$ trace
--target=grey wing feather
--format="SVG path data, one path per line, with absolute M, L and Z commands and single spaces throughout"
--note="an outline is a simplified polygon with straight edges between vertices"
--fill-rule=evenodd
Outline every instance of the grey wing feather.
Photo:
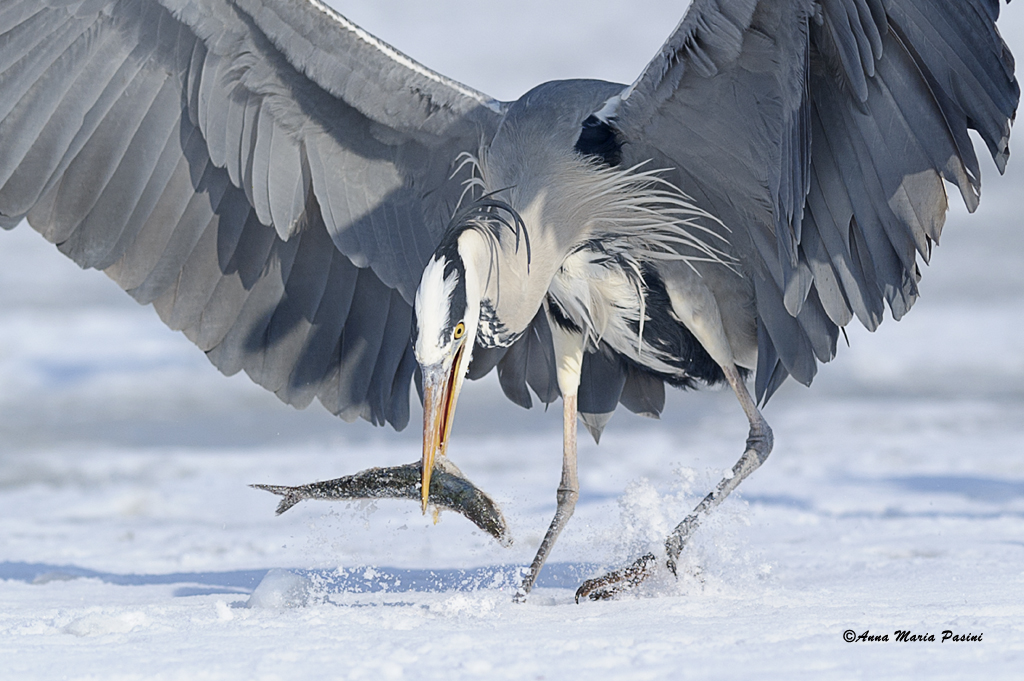
M 544 405 L 552 403 L 560 396 L 557 380 L 553 343 L 545 311 L 543 306 L 537 313 L 524 334 L 502 354 L 498 353 L 485 353 L 484 366 L 500 354 L 500 359 L 497 363 L 499 382 L 504 393 L 511 401 L 525 408 L 532 407 L 531 388 Z
M 650 418 L 659 418 L 665 406 L 665 389 L 664 382 L 653 375 L 634 366 L 629 366 L 627 370 L 626 380 L 619 399 L 621 404 L 633 413 Z
M 665 384 L 662 379 L 636 364 L 627 362 L 603 343 L 597 352 L 585 354 L 582 369 L 578 406 L 580 418 L 597 443 L 614 412 L 617 404 L 621 404 L 633 413 L 650 418 L 658 419 L 665 406 Z
M 468 377 L 474 380 L 483 376 L 497 366 L 500 386 L 508 399 L 525 408 L 532 408 L 531 388 L 543 405 L 547 405 L 559 398 L 553 343 L 546 314 L 543 307 L 537 314 L 524 334 L 508 348 L 480 348 L 475 350 Z M 581 380 L 578 391 L 578 410 L 586 426 L 597 440 L 610 418 L 630 377 L 641 372 L 632 369 L 613 351 L 605 343 L 597 351 L 585 353 L 582 366 Z M 642 383 L 636 383 L 631 395 L 636 395 L 629 408 L 645 403 L 644 395 L 637 394 L 639 386 L 656 394 L 659 387 L 663 406 L 664 392 L 662 381 L 652 379 L 657 388 L 641 378 Z
M 169 326 L 183 331 L 225 373 L 243 371 L 288 402 L 303 407 L 316 397 L 335 413 L 403 426 L 408 419 L 408 388 L 414 366 L 409 345 L 412 294 L 462 188 L 450 177 L 452 160 L 462 151 L 474 151 L 497 124 L 499 106 L 490 98 L 435 74 L 373 38 L 319 3 L 288 0 L 10 0 L 0 10 L 0 225 L 11 228 L 27 215 L 30 224 L 82 266 L 102 269 L 141 302 L 152 303 Z
M 758 398 L 766 400 L 788 375 L 809 384 L 819 362 L 833 357 L 838 330 L 855 315 L 870 330 L 880 324 L 886 303 L 895 319 L 905 314 L 917 297 L 918 255 L 926 260 L 941 231 L 947 205 L 943 179 L 957 185 L 969 209 L 977 207 L 981 176 L 967 130 L 978 131 L 1002 172 L 1007 158 L 1009 128 L 1020 95 L 1010 54 L 995 28 L 1000 6 L 996 0 L 785 0 L 695 1 L 682 23 L 641 77 L 623 95 L 614 121 L 624 141 L 624 164 L 651 158 L 671 170 L 669 178 L 733 230 L 731 242 L 755 290 L 758 330 Z
M 624 361 L 613 350 L 603 343 L 595 351 L 585 353 L 583 360 L 578 395 L 578 411 L 581 419 L 597 443 L 619 402 L 627 379 L 628 370 Z
M 616 353 L 609 348 L 606 344 L 602 343 L 595 351 L 585 353 L 581 369 L 578 406 L 579 412 L 589 414 L 609 414 L 615 410 L 627 378 L 627 369 L 625 364 Z
M 470 380 L 477 380 L 485 376 L 498 365 L 508 351 L 508 347 L 485 348 L 480 346 L 475 346 L 473 352 L 471 362 L 467 372 L 467 378 Z

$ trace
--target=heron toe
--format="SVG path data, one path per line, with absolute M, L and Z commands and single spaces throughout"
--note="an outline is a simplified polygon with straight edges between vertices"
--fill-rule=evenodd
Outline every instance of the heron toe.
M 636 560 L 632 565 L 608 573 L 600 577 L 585 581 L 577 590 L 575 596 L 575 600 L 578 604 L 583 597 L 592 600 L 607 600 L 625 591 L 637 586 L 653 573 L 656 567 L 656 556 L 652 553 L 647 553 Z

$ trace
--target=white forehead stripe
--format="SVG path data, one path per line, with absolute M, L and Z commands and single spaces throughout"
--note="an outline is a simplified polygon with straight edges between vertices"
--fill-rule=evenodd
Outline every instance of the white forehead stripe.
M 442 332 L 451 314 L 451 301 L 456 285 L 457 273 L 454 269 L 445 279 L 444 272 L 448 261 L 442 255 L 431 259 L 424 270 L 414 301 L 419 331 L 414 350 L 418 361 L 426 365 L 436 364 L 445 357 L 442 346 L 446 346 L 449 339 L 441 339 Z

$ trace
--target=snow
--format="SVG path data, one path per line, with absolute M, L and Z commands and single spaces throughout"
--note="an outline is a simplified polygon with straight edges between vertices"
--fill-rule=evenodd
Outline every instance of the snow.
M 560 409 L 523 411 L 502 398 L 493 379 L 466 386 L 449 453 L 470 478 L 502 505 L 516 543 L 505 549 L 457 515 L 443 513 L 437 526 L 411 502 L 305 503 L 275 518 L 276 497 L 248 487 L 249 483 L 298 484 L 419 458 L 419 434 L 342 423 L 315 407 L 297 413 L 239 376 L 224 378 L 184 338 L 165 329 L 150 309 L 137 306 L 101 274 L 80 271 L 24 225 L 0 240 L 0 679 L 451 679 L 1018 678 L 1024 661 L 1024 351 L 1019 340 L 1024 309 L 1024 236 L 1017 206 L 1024 165 L 1012 163 L 1002 179 L 986 164 L 984 201 L 974 217 L 957 207 L 922 282 L 923 297 L 904 321 L 886 321 L 875 335 L 851 326 L 849 346 L 809 389 L 787 384 L 764 411 L 777 436 L 774 454 L 707 521 L 682 556 L 679 580 L 661 572 L 637 592 L 611 602 L 574 604 L 578 582 L 650 551 L 735 461 L 746 433 L 745 419 L 728 392 L 675 393 L 661 422 L 617 413 L 599 446 L 580 440 L 580 503 L 528 603 L 512 604 L 512 594 L 550 519 L 560 467 Z M 440 72 L 505 100 L 545 78 L 585 75 L 630 81 L 679 18 L 673 3 L 509 3 L 488 8 L 451 0 L 456 9 L 439 13 L 421 3 L 342 5 L 347 17 Z M 473 30 L 445 27 L 448 22 L 470 22 L 508 48 L 465 59 L 480 41 L 452 40 Z M 981 642 L 894 642 L 896 632 L 982 634 Z M 1007 8 L 1002 33 L 1024 55 L 1024 13 L 1016 3 Z M 889 636 L 890 642 L 843 642 L 844 631 Z M 624 42 L 610 38 L 619 28 L 637 32 Z

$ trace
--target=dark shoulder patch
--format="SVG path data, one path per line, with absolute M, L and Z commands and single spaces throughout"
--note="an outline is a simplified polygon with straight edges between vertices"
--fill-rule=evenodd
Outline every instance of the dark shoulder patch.
M 600 119 L 596 115 L 591 115 L 583 121 L 581 133 L 573 149 L 582 155 L 599 158 L 604 164 L 613 167 L 618 166 L 621 162 L 621 143 L 614 127 L 609 123 Z

